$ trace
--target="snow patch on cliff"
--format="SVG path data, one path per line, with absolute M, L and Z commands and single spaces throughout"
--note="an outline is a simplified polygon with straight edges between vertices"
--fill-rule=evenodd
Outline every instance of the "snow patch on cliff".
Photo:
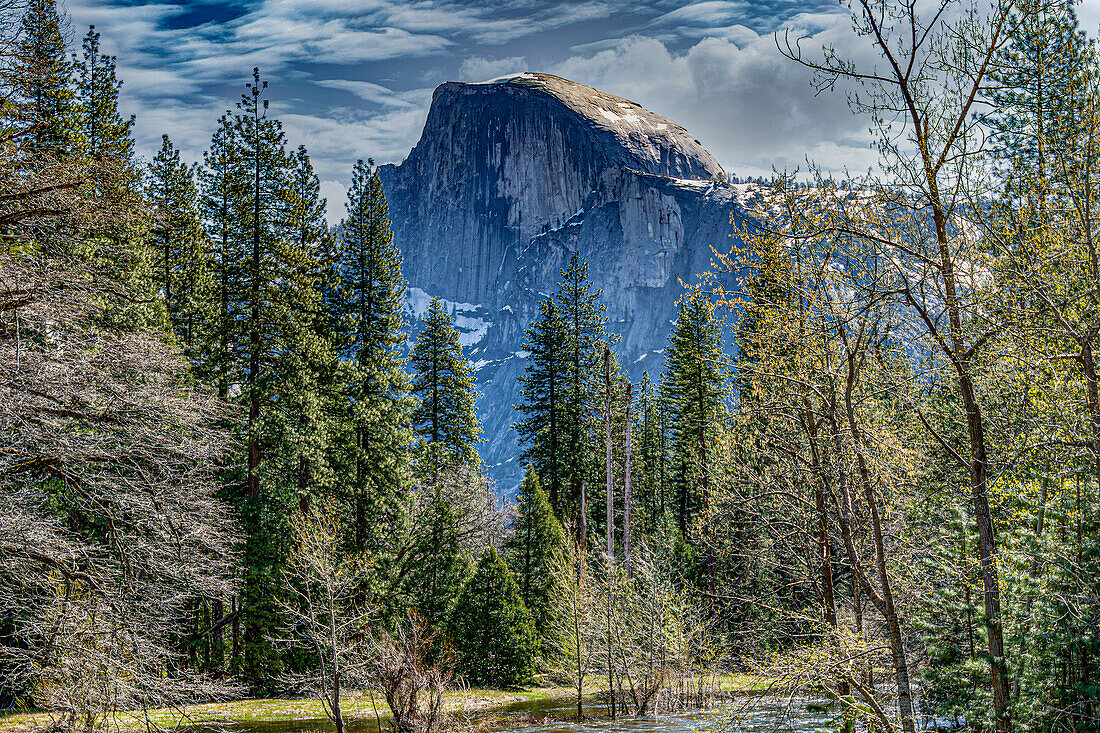
M 715 184 L 712 180 L 673 178 L 672 180 L 675 184 L 695 189 L 704 189 L 709 188 Z
M 488 319 L 456 314 L 455 319 L 455 325 L 459 332 L 459 342 L 464 346 L 470 346 L 479 342 L 484 338 L 492 324 Z
M 597 109 L 604 118 L 615 124 L 622 122 L 632 126 L 637 126 L 640 122 L 640 118 L 634 114 L 630 114 L 620 115 L 614 112 L 601 107 Z
M 407 292 L 408 312 L 418 320 L 426 314 L 431 301 L 434 296 L 417 287 L 410 287 Z M 458 302 L 441 299 L 449 312 L 456 313 L 470 313 L 475 312 L 481 307 L 476 304 Z
M 452 301 L 441 299 L 445 307 L 454 317 L 456 330 L 458 330 L 460 344 L 467 347 L 479 343 L 487 334 L 492 324 L 491 320 L 478 314 L 481 306 L 474 304 Z M 410 287 L 407 292 L 406 312 L 414 318 L 418 320 L 422 319 L 427 312 L 433 296 L 418 287 Z

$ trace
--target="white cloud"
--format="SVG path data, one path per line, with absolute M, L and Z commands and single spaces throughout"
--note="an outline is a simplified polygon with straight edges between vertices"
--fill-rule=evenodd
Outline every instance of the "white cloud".
M 1100 35 L 1100 0 L 1082 0 L 1077 10 L 1081 28 L 1094 38 Z
M 327 221 L 330 226 L 335 226 L 345 217 L 346 186 L 338 180 L 321 180 L 321 196 L 326 199 L 327 211 Z
M 527 71 L 527 61 L 524 57 L 492 58 L 481 56 L 474 56 L 464 60 L 459 69 L 460 79 L 466 81 L 479 82 L 509 74 Z
M 326 80 L 315 80 L 311 83 L 324 87 L 346 91 L 353 94 L 361 100 L 386 107 L 400 107 L 404 108 L 415 107 L 420 108 L 431 99 L 431 90 L 415 90 L 404 92 L 399 92 L 373 82 L 339 79 L 328 79 Z
M 372 156 L 380 163 L 401 161 L 419 137 L 435 85 L 453 77 L 475 81 L 527 70 L 533 65 L 634 100 L 685 125 L 733 172 L 745 175 L 798 164 L 807 153 L 829 167 L 852 165 L 869 158 L 863 143 L 866 124 L 851 116 L 841 95 L 813 96 L 806 72 L 778 55 L 771 35 L 761 35 L 744 24 L 764 12 L 746 0 L 702 0 L 658 15 L 658 3 L 638 5 L 621 0 L 582 0 L 562 4 L 539 0 L 486 0 L 482 4 L 445 0 L 257 0 L 232 19 L 179 29 L 169 22 L 193 9 L 194 3 L 113 6 L 109 0 L 67 0 L 77 42 L 89 22 L 102 32 L 105 52 L 118 55 L 124 111 L 136 113 L 138 152 L 149 157 L 159 146 L 160 132 L 167 132 L 189 160 L 198 161 L 220 114 L 233 106 L 253 65 L 272 81 L 272 111 L 284 121 L 290 144 L 306 144 L 329 195 L 342 187 L 356 158 Z M 820 43 L 851 35 L 844 16 L 803 14 L 792 21 Z M 624 22 L 607 20 L 619 12 L 644 16 L 631 27 L 644 34 L 620 39 Z M 552 43 L 539 34 L 586 22 L 584 35 L 561 34 Z M 568 37 L 591 38 L 602 28 L 610 38 L 569 49 Z
M 877 158 L 868 148 L 867 121 L 852 114 L 842 93 L 813 94 L 810 72 L 778 53 L 773 35 L 759 36 L 745 28 L 738 45 L 728 38 L 710 37 L 702 39 L 682 53 L 671 52 L 665 42 L 642 36 L 627 38 L 610 48 L 590 55 L 578 54 L 553 68 L 554 73 L 630 99 L 685 126 L 729 171 L 738 175 L 757 175 L 770 171 L 773 164 L 782 169 L 803 166 L 807 154 L 832 171 L 847 166 L 864 170 Z M 803 16 L 796 21 L 801 27 L 825 27 L 812 36 L 803 48 L 830 43 L 843 47 L 850 33 L 847 16 Z M 730 3 L 706 3 L 723 7 Z

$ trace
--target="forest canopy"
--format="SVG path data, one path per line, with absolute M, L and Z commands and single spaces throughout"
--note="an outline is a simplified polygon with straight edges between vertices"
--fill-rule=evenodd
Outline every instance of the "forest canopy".
M 1100 261 L 1093 227 L 1100 190 L 1100 58 L 1067 0 L 924 6 L 869 0 L 850 4 L 854 36 L 876 60 L 865 67 L 831 49 L 810 57 L 793 38 L 776 37 L 789 63 L 810 67 L 821 93 L 850 93 L 853 112 L 871 118 L 881 164 L 866 175 L 842 177 L 811 167 L 740 185 L 755 206 L 732 242 L 716 242 L 714 269 L 681 291 L 661 371 L 633 382 L 615 352 L 620 340 L 584 255 L 573 250 L 516 347 L 525 354 L 513 429 L 525 479 L 512 497 L 491 483 L 481 459 L 476 371 L 444 299 L 414 319 L 379 168 L 369 156 L 353 162 L 340 225 L 331 227 L 308 149 L 289 144 L 259 68 L 216 121 L 201 161 L 191 166 L 166 134 L 151 161 L 134 154 L 133 120 L 121 114 L 112 42 L 90 27 L 77 50 L 55 0 L 0 0 L 0 705 L 44 710 L 55 730 L 112 730 L 120 713 L 255 695 L 313 695 L 341 733 L 348 690 L 377 691 L 399 731 L 442 731 L 458 725 L 443 693 L 460 682 L 508 687 L 549 682 L 574 690 L 577 717 L 598 688 L 610 715 L 645 715 L 713 703 L 731 675 L 752 675 L 770 690 L 820 697 L 834 727 L 914 732 L 928 721 L 973 731 L 1096 730 L 1100 704 L 1100 392 L 1094 348 L 1100 335 Z

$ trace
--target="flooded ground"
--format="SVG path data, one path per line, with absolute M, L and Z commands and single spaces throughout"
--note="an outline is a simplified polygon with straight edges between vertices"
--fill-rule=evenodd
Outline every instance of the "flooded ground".
M 829 723 L 833 716 L 817 707 L 814 700 L 748 696 L 716 709 L 645 717 L 621 717 L 616 720 L 608 720 L 606 708 L 594 700 L 585 701 L 586 721 L 575 721 L 575 701 L 567 699 L 540 699 L 514 703 L 474 715 L 473 722 L 478 728 L 503 733 L 575 733 L 629 731 L 633 733 L 682 733 L 690 731 L 712 731 L 716 733 L 812 733 Z M 328 720 L 298 720 L 293 721 L 236 723 L 216 727 L 226 733 L 330 733 L 335 729 Z M 386 719 L 349 719 L 345 726 L 347 733 L 376 733 L 387 730 Z
M 623 717 L 616 720 L 608 720 L 604 708 L 594 706 L 585 710 L 591 719 L 581 722 L 562 719 L 571 717 L 575 709 L 569 701 L 538 701 L 534 704 L 523 703 L 508 707 L 500 712 L 525 718 L 528 723 L 532 717 L 542 715 L 552 718 L 552 722 L 503 729 L 509 733 L 562 733 L 629 731 L 636 733 L 681 733 L 691 731 L 713 731 L 717 733 L 812 733 L 829 722 L 833 717 L 820 709 L 813 700 L 794 700 L 769 697 L 746 697 L 715 709 L 645 717 Z

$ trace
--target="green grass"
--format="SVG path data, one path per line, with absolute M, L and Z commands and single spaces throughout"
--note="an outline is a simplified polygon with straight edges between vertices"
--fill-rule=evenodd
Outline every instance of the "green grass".
M 273 723 L 318 720 L 324 720 L 326 716 L 322 703 L 315 699 L 266 698 L 238 700 L 148 711 L 148 719 L 158 727 L 169 728 L 205 723 Z M 544 700 L 571 699 L 576 694 L 574 688 L 555 685 L 533 685 L 514 689 L 474 688 L 450 690 L 445 695 L 447 710 L 457 714 L 485 713 L 517 703 Z M 383 697 L 365 692 L 348 692 L 342 699 L 341 704 L 345 716 L 350 719 L 388 719 L 389 712 Z M 30 711 L 0 714 L 0 730 L 4 733 L 31 733 L 49 725 L 50 717 L 47 713 Z M 748 675 L 721 675 L 720 688 L 727 693 L 752 693 L 766 690 L 773 681 Z M 145 715 L 121 713 L 116 716 L 111 728 L 118 733 L 137 733 L 145 730 Z M 591 680 L 585 690 L 586 699 L 600 691 L 598 680 Z M 491 728 L 494 716 L 489 715 L 478 728 Z
M 263 699 L 246 699 L 186 706 L 179 709 L 170 708 L 148 711 L 148 719 L 159 727 L 168 728 L 204 723 L 288 722 L 326 719 L 325 709 L 318 699 L 267 698 Z M 474 688 L 447 691 L 445 696 L 447 708 L 455 713 L 469 713 L 508 705 L 517 702 L 568 696 L 571 691 L 565 688 L 549 687 L 531 687 L 510 690 Z M 388 718 L 390 714 L 383 697 L 363 692 L 348 692 L 340 702 L 345 717 L 361 719 Z M 0 731 L 7 733 L 27 733 L 48 726 L 50 718 L 47 713 L 30 711 L 0 715 Z M 120 733 L 130 733 L 146 729 L 144 714 L 117 714 L 112 727 Z

